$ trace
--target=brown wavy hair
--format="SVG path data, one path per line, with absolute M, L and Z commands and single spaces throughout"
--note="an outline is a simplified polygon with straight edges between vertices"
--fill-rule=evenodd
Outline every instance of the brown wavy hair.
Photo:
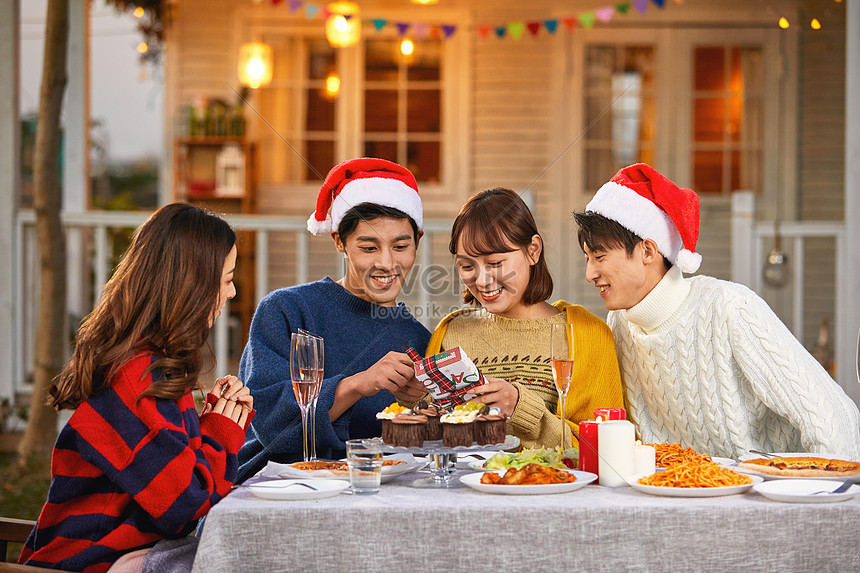
M 472 196 L 461 209 L 453 224 L 449 248 L 451 254 L 456 255 L 457 244 L 462 235 L 467 253 L 473 256 L 479 256 L 512 251 L 518 249 L 526 251 L 534 235 L 540 236 L 533 216 L 528 207 L 518 194 L 512 190 L 504 188 L 495 188 L 479 192 Z M 547 300 L 551 296 L 553 289 L 553 281 L 544 256 L 544 248 L 542 248 L 537 262 L 530 267 L 530 278 L 522 299 L 527 306 Z M 464 288 L 463 299 L 466 304 L 478 303 L 469 290 Z
M 160 208 L 139 228 L 92 312 L 84 319 L 77 333 L 73 357 L 49 389 L 48 404 L 58 409 L 74 409 L 88 398 L 105 390 L 119 369 L 135 357 L 145 353 L 153 353 L 157 358 L 146 371 L 162 374 L 138 397 L 151 396 L 176 400 L 197 386 L 204 346 L 212 354 L 207 339 L 219 294 L 224 262 L 236 242 L 236 235 L 228 223 L 210 211 L 182 203 L 173 203 Z

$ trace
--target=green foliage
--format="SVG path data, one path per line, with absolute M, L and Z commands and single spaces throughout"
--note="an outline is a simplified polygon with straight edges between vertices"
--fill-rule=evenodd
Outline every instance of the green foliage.
M 22 467 L 17 465 L 17 455 L 13 452 L 1 452 L 0 457 L 0 515 L 22 519 L 36 520 L 45 501 L 50 483 L 50 467 L 48 463 L 31 460 Z M 18 544 L 10 543 L 7 552 L 6 561 L 16 561 L 22 546 Z
M 130 13 L 139 7 L 144 8 L 144 15 L 138 19 L 138 30 L 142 35 L 149 48 L 145 53 L 141 54 L 141 60 L 156 64 L 161 60 L 164 23 L 167 18 L 170 7 L 166 1 L 160 0 L 105 0 L 106 4 L 114 6 L 117 11 Z

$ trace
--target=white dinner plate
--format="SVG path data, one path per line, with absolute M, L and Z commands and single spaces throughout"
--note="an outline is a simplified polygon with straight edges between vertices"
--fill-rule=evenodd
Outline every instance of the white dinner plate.
M 627 477 L 625 481 L 635 490 L 644 493 L 653 495 L 673 497 L 712 497 L 730 495 L 742 493 L 748 490 L 757 484 L 763 481 L 761 477 L 755 476 L 748 476 L 753 480 L 751 484 L 721 487 L 697 488 L 682 488 L 646 485 L 638 482 L 639 478 L 646 477 L 646 474 L 640 474 Z
M 731 458 L 727 458 L 721 457 L 710 456 L 713 462 L 725 466 L 735 466 L 737 463 L 737 461 Z
M 782 502 L 809 503 L 830 503 L 848 500 L 860 493 L 860 486 L 852 484 L 847 491 L 838 494 L 822 493 L 815 495 L 810 495 L 815 492 L 834 490 L 836 486 L 831 480 L 824 480 L 808 479 L 806 480 L 776 480 L 766 481 L 755 485 L 752 489 L 769 499 Z
M 519 495 L 551 494 L 572 492 L 594 482 L 598 476 L 592 473 L 575 470 L 564 470 L 575 475 L 577 481 L 569 483 L 534 485 L 514 485 L 484 484 L 480 482 L 483 473 L 472 473 L 460 476 L 460 481 L 475 490 L 487 493 L 496 494 Z M 496 474 L 503 475 L 508 470 L 497 470 Z
M 284 479 L 259 482 L 246 487 L 254 495 L 263 499 L 276 500 L 301 500 L 316 499 L 335 496 L 349 487 L 349 483 L 341 480 L 307 480 Z M 306 484 L 316 489 L 311 489 L 300 484 L 305 482 L 311 482 Z
M 272 478 L 314 479 L 349 480 L 348 471 L 334 473 L 327 470 L 308 471 L 295 468 L 288 464 L 282 464 L 270 461 L 259 475 Z M 384 460 L 397 459 L 407 463 L 402 464 L 383 466 L 382 471 L 381 484 L 392 480 L 396 477 L 411 471 L 416 471 L 427 464 L 427 460 L 415 458 L 412 454 L 403 453 L 384 456 Z
M 842 482 L 848 480 L 856 483 L 860 483 L 860 473 L 850 476 L 787 476 L 767 474 L 753 469 L 742 467 L 735 467 L 734 470 L 752 476 L 759 476 L 766 480 L 825 480 Z M 853 461 L 843 456 L 816 453 L 780 452 L 772 454 L 781 457 L 815 457 L 827 459 L 836 459 Z M 740 462 L 754 459 L 760 459 L 765 457 L 760 455 L 749 454 L 738 457 Z

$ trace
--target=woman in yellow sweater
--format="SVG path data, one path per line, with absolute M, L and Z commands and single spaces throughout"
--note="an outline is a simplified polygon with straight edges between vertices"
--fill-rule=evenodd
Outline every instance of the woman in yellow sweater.
M 520 438 L 523 448 L 559 446 L 561 442 L 558 401 L 550 364 L 550 333 L 552 324 L 568 322 L 574 325 L 574 367 L 565 409 L 565 444 L 570 444 L 580 421 L 591 418 L 595 407 L 623 407 L 620 376 L 613 337 L 606 323 L 580 306 L 561 300 L 551 304 L 546 301 L 553 291 L 553 282 L 544 258 L 542 240 L 530 211 L 518 194 L 508 189 L 497 188 L 476 193 L 463 207 L 453 224 L 449 250 L 455 257 L 459 275 L 465 286 L 464 301 L 479 307 L 458 310 L 445 317 L 436 328 L 427 349 L 428 356 L 460 345 L 488 379 L 488 383 L 480 387 L 475 401 L 498 407 L 508 418 L 507 432 Z

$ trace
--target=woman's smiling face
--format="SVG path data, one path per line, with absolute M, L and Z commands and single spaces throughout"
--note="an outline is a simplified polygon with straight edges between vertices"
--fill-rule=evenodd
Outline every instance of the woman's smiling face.
M 490 313 L 509 318 L 524 318 L 528 316 L 527 307 L 522 300 L 530 279 L 532 266 L 538 258 L 541 248 L 540 239 L 536 234 L 532 242 L 525 251 L 510 245 L 511 251 L 479 255 L 472 255 L 463 243 L 463 236 L 458 240 L 456 254 L 456 263 L 461 280 L 478 303 Z

